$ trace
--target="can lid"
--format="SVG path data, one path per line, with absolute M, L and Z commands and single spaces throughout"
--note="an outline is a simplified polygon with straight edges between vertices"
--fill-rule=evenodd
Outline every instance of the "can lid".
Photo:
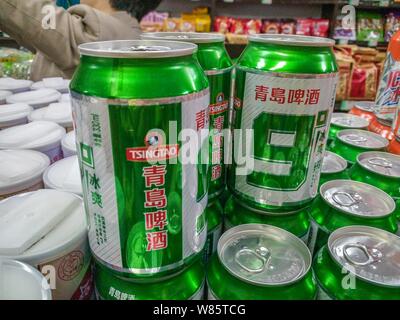
M 218 243 L 218 255 L 221 262 L 226 269 L 235 277 L 252 284 L 264 286 L 279 286 L 291 284 L 303 278 L 308 272 L 311 266 L 311 255 L 305 244 L 299 239 L 292 234 L 282 229 L 273 226 L 262 224 L 244 224 L 230 229 L 223 234 Z
M 69 88 L 70 80 L 64 79 L 60 77 L 53 77 L 49 78 L 45 78 L 41 81 L 36 82 L 32 85 L 31 89 L 33 90 L 37 90 L 45 88 L 54 89 L 62 93 L 68 92 Z
M 328 151 L 326 151 L 323 160 L 321 173 L 326 174 L 339 173 L 344 171 L 347 167 L 347 161 L 342 157 L 332 152 Z
M 54 122 L 66 128 L 69 128 L 73 126 L 72 111 L 70 102 L 64 102 L 62 103 L 52 103 L 47 107 L 38 109 L 33 111 L 28 117 L 29 121 L 39 121 L 41 120 Z
M 374 112 L 375 108 L 375 102 L 367 101 L 358 101 L 360 102 L 356 102 L 354 106 L 358 109 L 368 112 Z
M 383 230 L 371 227 L 363 226 L 350 226 L 337 229 L 330 236 L 328 240 L 328 248 L 331 256 L 336 262 L 358 278 L 373 284 L 389 287 L 400 287 L 400 238 L 393 234 Z
M 0 258 L 0 281 L 1 285 L 0 296 L 0 300 L 51 300 L 52 298 L 50 285 L 48 283 L 45 277 L 35 268 L 27 264 L 17 261 L 8 259 Z
M 346 129 L 338 132 L 337 134 L 337 138 L 344 143 L 361 148 L 368 149 L 382 149 L 388 147 L 389 141 L 383 137 L 375 133 L 363 130 L 355 129 Z
M 320 188 L 320 194 L 324 201 L 334 208 L 344 213 L 355 216 L 366 218 L 375 218 L 389 216 L 395 209 L 395 202 L 390 196 L 383 191 L 371 185 L 365 183 L 349 180 L 333 180 L 323 184 Z
M 27 104 L 21 103 L 17 103 L 19 104 L 13 104 L 1 105 L 0 110 L 0 128 L 13 125 L 14 122 L 18 120 L 23 119 L 27 119 L 29 114 L 31 113 L 33 109 Z
M 22 80 L 6 77 L 4 78 L 0 78 L 0 90 L 12 91 L 13 92 L 24 90 L 29 90 L 31 87 L 33 82 L 29 80 Z
M 3 101 L 7 98 L 5 97 L 7 97 L 13 94 L 11 91 L 0 90 L 0 101 L 4 100 Z
M 52 190 L 39 190 L 34 192 L 22 194 L 8 198 L 0 202 L 0 255 L 17 258 L 25 261 L 29 256 L 44 254 L 51 252 L 57 252 L 68 243 L 85 234 L 87 225 L 84 211 L 83 202 L 81 198 L 71 193 Z
M 66 132 L 64 128 L 53 122 L 41 121 L 35 121 L 30 123 L 13 127 L 0 131 L 0 149 L 38 149 L 49 150 L 53 145 L 61 143 L 61 140 L 64 136 Z
M 339 127 L 345 128 L 349 128 L 360 129 L 367 128 L 369 124 L 369 121 L 359 116 L 354 115 L 346 113 L 332 113 L 331 123 Z
M 42 180 L 42 174 L 50 164 L 50 160 L 46 155 L 36 151 L 28 150 L 0 150 L 0 196 L 14 193 L 25 189 Z
M 394 178 L 400 178 L 400 156 L 384 152 L 373 151 L 369 152 L 365 152 L 358 155 L 357 160 L 360 166 L 361 166 L 369 171 L 382 175 Z
M 296 46 L 303 46 L 324 47 L 331 47 L 335 45 L 335 41 L 331 39 L 321 37 L 307 36 L 300 35 L 266 34 L 256 34 L 248 36 L 249 41 L 254 42 L 270 43 L 283 45 Z
M 56 162 L 46 169 L 43 176 L 43 180 L 46 188 L 75 193 L 78 195 L 82 195 L 82 188 L 80 171 L 79 164 L 77 156 L 72 156 Z
M 65 135 L 62 141 L 62 146 L 63 150 L 66 150 L 70 152 L 68 153 L 76 154 L 77 152 L 76 142 L 76 138 L 75 131 L 71 131 Z
M 131 58 L 133 59 L 138 58 L 143 59 L 160 58 L 175 57 L 191 55 L 197 51 L 197 46 L 194 44 L 186 42 L 171 41 L 153 40 L 119 40 L 117 41 L 111 41 L 86 43 L 79 46 L 80 52 L 82 55 L 99 57 L 118 58 Z
M 148 33 L 143 33 L 141 36 L 142 39 L 151 40 L 157 39 L 158 40 L 164 40 L 181 41 L 193 43 L 197 44 L 202 43 L 208 43 L 225 42 L 225 35 L 218 33 L 211 33 L 189 32 L 150 32 Z
M 25 103 L 30 105 L 34 108 L 40 106 L 47 105 L 53 102 L 57 102 L 60 99 L 61 95 L 57 90 L 51 89 L 38 89 L 40 90 L 17 93 L 6 98 L 7 103 L 11 104 L 16 103 Z

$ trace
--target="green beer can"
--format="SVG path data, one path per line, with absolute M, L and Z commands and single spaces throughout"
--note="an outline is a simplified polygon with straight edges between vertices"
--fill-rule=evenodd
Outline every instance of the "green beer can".
M 311 268 L 311 255 L 305 244 L 291 233 L 276 227 L 260 224 L 247 224 L 234 227 L 225 232 L 219 240 L 217 253 L 212 258 L 207 268 L 208 300 L 296 300 L 315 299 L 317 292 L 317 286 Z
M 363 152 L 370 151 L 385 151 L 389 143 L 388 140 L 379 135 L 375 133 L 363 130 L 355 129 L 346 129 L 338 132 L 336 138 L 329 147 L 329 150 L 341 156 L 347 160 L 349 167 L 355 163 L 358 155 Z
M 383 230 L 366 226 L 350 226 L 338 229 L 331 234 L 327 244 L 318 253 L 313 262 L 313 268 L 319 285 L 318 300 L 400 300 L 400 262 L 398 258 L 400 254 L 400 238 L 397 236 Z
M 342 227 L 354 225 L 364 225 L 379 228 L 393 233 L 397 232 L 398 228 L 395 215 L 395 204 L 392 198 L 388 194 L 377 188 L 371 185 L 351 180 L 335 180 L 324 183 L 320 188 L 320 194 L 314 201 L 310 211 L 311 225 L 311 229 L 308 244 L 311 253 L 315 254 L 321 247 L 327 243 L 330 234 L 335 230 Z
M 249 35 L 249 43 L 240 58 L 236 67 L 236 91 L 234 104 L 233 141 L 233 159 L 228 184 L 235 196 L 252 208 L 270 211 L 291 211 L 305 207 L 317 194 L 321 165 L 327 140 L 329 123 L 334 104 L 337 79 L 337 67 L 332 48 L 334 41 L 326 38 L 286 35 L 262 35 Z
M 222 220 L 223 212 L 223 208 L 218 200 L 216 200 L 213 202 L 208 204 L 206 211 L 207 226 L 208 230 L 207 235 L 207 239 L 204 252 L 204 261 L 207 262 L 211 256 L 211 255 L 215 253 L 217 249 L 218 240 L 222 234 L 223 226 L 223 218 Z
M 186 269 L 176 274 L 161 278 L 151 282 L 135 282 L 134 280 L 121 277 L 102 265 L 97 263 L 95 266 L 95 283 L 96 293 L 98 300 L 202 300 L 204 297 L 205 273 L 203 262 L 198 261 Z
M 233 68 L 233 64 L 225 47 L 225 35 L 214 33 L 174 32 L 156 32 L 142 34 L 143 39 L 171 40 L 189 42 L 198 45 L 198 50 L 197 55 L 199 62 L 206 74 L 208 78 L 210 86 L 210 106 L 209 110 L 210 118 L 210 152 L 209 157 L 210 161 L 209 176 L 209 187 L 208 191 L 210 200 L 217 198 L 225 190 L 226 180 L 226 170 L 224 158 L 226 153 L 224 147 L 224 129 L 228 129 L 229 125 L 229 110 L 231 99 L 231 77 Z
M 319 184 L 320 186 L 326 182 L 333 180 L 346 179 L 350 179 L 347 169 L 347 161 L 342 157 L 330 151 L 326 151 L 323 160 L 320 179 Z
M 336 138 L 336 134 L 340 131 L 344 129 L 357 129 L 366 130 L 370 122 L 362 117 L 351 114 L 345 113 L 333 113 L 332 115 L 329 133 L 329 140 L 333 141 Z
M 205 211 L 207 204 L 207 163 L 203 164 L 201 156 L 208 153 L 208 113 L 209 95 L 208 82 L 195 56 L 196 44 L 162 41 L 137 41 L 111 41 L 84 44 L 80 46 L 81 62 L 71 83 L 72 101 L 86 210 L 89 218 L 89 238 L 91 249 L 98 262 L 127 277 L 138 278 L 158 277 L 176 272 L 201 257 L 207 234 Z
M 309 207 L 304 208 L 293 212 L 282 213 L 278 215 L 276 214 L 270 214 L 265 211 L 256 210 L 245 206 L 238 201 L 232 195 L 227 202 L 224 212 L 224 221 L 225 231 L 235 226 L 254 223 L 270 225 L 281 228 L 290 232 L 307 243 L 309 235 L 310 226 L 309 215 Z

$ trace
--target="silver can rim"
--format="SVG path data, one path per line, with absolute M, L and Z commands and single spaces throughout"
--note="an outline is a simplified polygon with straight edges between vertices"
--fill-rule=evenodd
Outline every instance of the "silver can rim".
M 369 156 L 376 155 L 388 158 L 397 158 L 400 164 L 400 156 L 391 153 L 379 151 L 368 151 L 366 152 L 360 153 L 357 157 L 356 162 L 359 166 L 366 170 L 375 174 L 395 179 L 400 179 L 400 175 L 399 177 L 394 177 L 390 175 L 387 174 L 374 171 L 372 169 L 367 167 L 361 162 L 364 158 Z
M 347 145 L 366 150 L 372 150 L 370 151 L 376 150 L 385 149 L 389 146 L 389 141 L 385 138 L 380 135 L 373 132 L 368 131 L 360 129 L 345 129 L 337 132 L 336 135 L 337 139 L 341 141 L 343 143 Z M 357 145 L 345 140 L 344 140 L 342 136 L 346 134 L 360 134 L 365 135 L 376 138 L 382 142 L 382 146 L 378 147 L 362 146 Z
M 262 34 L 257 34 L 255 35 L 251 35 L 247 37 L 250 42 L 255 42 L 268 43 L 289 46 L 294 46 L 315 47 L 334 47 L 335 41 L 331 39 L 327 38 L 310 36 L 298 35 L 284 35 Z
M 148 33 L 144 33 L 141 35 L 141 39 L 146 40 L 163 40 L 183 42 L 187 42 L 196 44 L 213 43 L 225 43 L 225 35 L 216 33 L 211 33 L 189 32 L 150 32 Z

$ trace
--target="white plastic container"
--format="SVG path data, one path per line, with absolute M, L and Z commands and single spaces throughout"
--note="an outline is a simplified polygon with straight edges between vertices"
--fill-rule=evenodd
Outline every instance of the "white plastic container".
M 16 194 L 23 193 L 30 191 L 35 191 L 44 187 L 42 178 L 44 171 L 50 166 L 50 159 L 44 154 L 36 151 L 28 150 L 0 150 L 0 200 Z
M 65 158 L 70 157 L 77 154 L 76 144 L 76 140 L 75 131 L 71 131 L 65 135 L 62 141 L 62 149 L 64 157 Z
M 49 121 L 54 122 L 65 128 L 67 132 L 73 131 L 73 123 L 71 105 L 70 103 L 53 103 L 46 107 L 34 110 L 29 116 L 28 119 L 30 122 L 35 121 Z
M 62 94 L 60 100 L 58 101 L 63 102 L 71 102 L 71 98 L 69 93 L 65 93 L 67 94 Z
M 0 258 L 0 300 L 52 300 L 51 289 L 45 277 L 36 269 L 29 265 L 18 261 Z
M 69 88 L 70 80 L 64 79 L 60 77 L 55 77 L 51 78 L 44 78 L 42 81 L 36 82 L 32 85 L 31 89 L 33 90 L 37 90 L 45 88 L 54 89 L 60 92 L 61 93 L 67 93 L 69 92 Z
M 12 91 L 8 91 L 0 90 L 0 105 L 2 105 L 6 103 L 6 98 L 14 93 L 10 92 Z
M 19 195 L 9 198 L 0 202 L 0 256 L 21 261 L 35 267 L 43 273 L 49 281 L 54 300 L 89 299 L 93 291 L 93 282 L 90 265 L 91 259 L 87 236 L 87 223 L 82 199 L 74 194 L 52 190 L 37 190 L 39 191 Z
M 62 191 L 69 192 L 82 196 L 82 187 L 80 171 L 79 164 L 77 155 L 71 157 L 65 158 L 55 163 L 46 169 L 43 178 L 45 188 L 49 189 L 53 189 Z
M 29 114 L 33 111 L 33 108 L 26 104 L 20 104 L 8 104 L 0 106 L 0 130 L 5 129 L 10 127 L 27 123 Z
M 16 103 L 25 103 L 31 105 L 35 109 L 42 108 L 47 106 L 52 103 L 58 102 L 62 95 L 56 90 L 52 89 L 38 89 L 40 90 L 19 93 L 11 95 L 6 98 L 7 103 L 11 104 Z
M 14 94 L 22 92 L 29 91 L 33 83 L 32 81 L 28 80 L 22 80 L 7 77 L 3 78 L 0 78 L 0 90 L 3 90 L 10 91 Z
M 0 131 L 0 149 L 27 149 L 39 151 L 44 153 L 50 158 L 51 164 L 63 158 L 61 146 L 61 141 L 66 133 L 65 129 L 57 124 L 52 122 L 42 121 L 37 121 L 22 125 L 16 126 Z

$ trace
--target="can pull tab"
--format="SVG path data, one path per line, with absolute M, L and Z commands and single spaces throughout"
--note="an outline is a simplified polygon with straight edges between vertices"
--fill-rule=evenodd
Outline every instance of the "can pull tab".
M 374 166 L 377 166 L 381 167 L 386 168 L 388 169 L 393 167 L 393 164 L 388 160 L 381 157 L 376 157 L 368 159 L 368 163 Z
M 138 52 L 163 51 L 167 51 L 171 49 L 169 47 L 161 46 L 152 46 L 140 45 L 138 46 L 133 46 L 128 49 L 131 51 Z
M 270 251 L 264 247 L 260 247 L 254 250 L 246 247 L 240 250 L 236 253 L 234 258 L 236 263 L 242 268 L 247 271 L 251 273 L 258 273 L 262 272 L 265 268 L 271 256 Z
M 345 139 L 350 142 L 357 144 L 359 144 L 367 142 L 367 139 L 365 137 L 353 134 L 347 136 L 345 136 Z
M 369 248 L 364 245 L 359 243 L 353 244 L 348 244 L 343 247 L 343 254 L 346 260 L 350 263 L 357 266 L 365 266 L 373 263 L 380 260 L 383 256 L 381 252 L 374 248 L 370 250 Z M 360 250 L 363 255 L 363 257 L 360 256 Z M 353 249 L 353 253 L 350 252 L 351 249 Z M 356 261 L 355 258 L 359 258 Z M 356 250 L 354 254 L 354 249 Z
M 332 194 L 332 198 L 338 205 L 346 207 L 350 207 L 354 205 L 359 203 L 362 199 L 362 197 L 357 193 L 353 194 L 353 195 L 347 192 L 336 192 Z

